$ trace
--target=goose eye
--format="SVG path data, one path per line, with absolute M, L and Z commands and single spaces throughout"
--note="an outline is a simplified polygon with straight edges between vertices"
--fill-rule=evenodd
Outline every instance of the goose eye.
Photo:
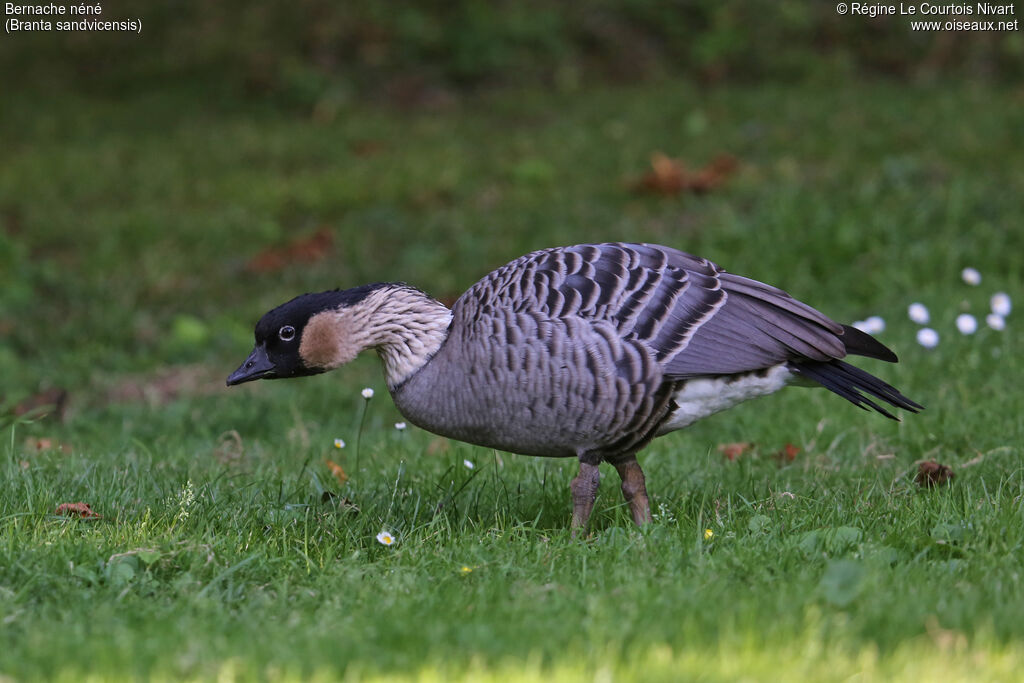
M 295 336 L 295 328 L 289 325 L 287 325 L 280 328 L 279 333 L 279 338 L 283 341 L 291 341 Z

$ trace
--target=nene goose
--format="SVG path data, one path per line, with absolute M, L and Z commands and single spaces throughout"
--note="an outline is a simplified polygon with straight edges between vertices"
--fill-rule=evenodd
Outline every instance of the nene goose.
M 266 313 L 255 326 L 255 349 L 226 382 L 231 386 L 254 380 L 307 376 L 336 369 L 370 347 L 379 353 L 394 403 L 409 421 L 438 435 L 525 455 L 578 458 L 580 471 L 571 484 L 574 529 L 586 526 L 597 494 L 601 461 L 615 466 L 633 520 L 639 525 L 651 519 L 644 476 L 635 455 L 653 439 L 746 400 L 772 393 L 794 380 L 820 384 L 856 405 L 897 419 L 875 400 L 915 413 L 921 407 L 885 382 L 841 360 L 850 353 L 896 363 L 896 354 L 869 335 L 836 322 L 777 288 L 727 272 L 710 261 L 659 245 L 614 243 L 551 248 L 527 254 L 490 273 L 465 292 L 450 309 L 418 289 L 402 283 L 382 283 L 300 296 Z

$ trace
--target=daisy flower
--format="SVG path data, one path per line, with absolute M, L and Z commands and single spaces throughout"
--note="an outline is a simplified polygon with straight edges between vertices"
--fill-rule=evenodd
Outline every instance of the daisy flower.
M 365 387 L 361 392 L 362 397 L 367 400 L 371 399 L 374 395 L 374 390 L 369 387 Z
M 986 323 L 992 330 L 1001 331 L 1005 329 L 1005 321 L 1003 317 L 995 313 L 991 313 L 986 316 Z
M 852 326 L 857 329 L 868 334 L 879 334 L 885 330 L 885 320 L 879 316 L 871 316 L 863 320 L 854 322 Z
M 335 438 L 333 444 L 336 449 L 341 449 L 345 448 L 346 445 L 343 439 L 339 438 Z
M 976 286 L 981 283 L 982 277 L 979 271 L 972 267 L 967 267 L 962 270 L 961 275 L 962 278 L 965 283 L 972 286 Z
M 956 319 L 956 325 L 961 334 L 968 335 L 974 334 L 977 330 L 978 325 L 976 318 L 972 315 L 966 313 L 959 315 Z
M 381 545 L 389 546 L 393 545 L 396 541 L 394 537 L 388 530 L 383 530 L 376 535 L 376 539 Z
M 926 348 L 934 348 L 939 342 L 939 335 L 933 328 L 922 328 L 917 333 L 917 340 L 920 345 Z
M 875 315 L 867 318 L 864 322 L 867 328 L 865 331 L 869 334 L 878 334 L 884 332 L 886 325 L 884 320 L 882 317 Z
M 1007 293 L 1003 292 L 998 292 L 991 297 L 990 304 L 992 313 L 1002 317 L 1008 316 L 1012 309 L 1011 299 Z
M 912 322 L 921 325 L 925 325 L 929 323 L 930 317 L 928 309 L 922 303 L 914 302 L 908 308 L 908 316 Z
M 397 422 L 394 424 L 394 428 L 399 431 L 401 431 L 405 430 L 407 426 L 405 422 Z
M 465 459 L 463 463 L 466 468 L 472 470 L 475 466 L 473 462 L 467 459 Z

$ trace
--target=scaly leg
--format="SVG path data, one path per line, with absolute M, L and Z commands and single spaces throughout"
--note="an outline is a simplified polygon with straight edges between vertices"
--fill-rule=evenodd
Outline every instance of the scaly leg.
M 571 488 L 573 503 L 572 527 L 574 536 L 581 529 L 585 528 L 590 518 L 597 494 L 600 478 L 598 465 L 581 462 L 578 476 L 571 481 Z
M 639 527 L 652 520 L 648 498 L 645 485 L 645 478 L 642 470 L 635 456 L 631 456 L 625 459 L 617 461 L 614 465 L 622 481 L 621 489 L 625 499 L 628 503 L 633 520 Z

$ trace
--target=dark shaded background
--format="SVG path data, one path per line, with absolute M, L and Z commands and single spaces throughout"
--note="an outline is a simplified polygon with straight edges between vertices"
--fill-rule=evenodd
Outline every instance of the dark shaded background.
M 434 0 L 349 3 L 315 0 L 288 2 L 125 1 L 103 3 L 105 19 L 139 17 L 144 21 L 142 34 L 18 34 L 3 40 L 0 50 L 7 79 L 104 91 L 121 91 L 183 78 L 298 105 L 312 105 L 324 98 L 383 96 L 408 104 L 436 99 L 438 88 L 475 89 L 514 84 L 544 84 L 564 90 L 595 82 L 628 82 L 660 76 L 686 76 L 708 83 L 866 76 L 926 81 L 954 75 L 975 79 L 1017 79 L 1024 71 L 1024 41 L 1020 32 L 911 32 L 907 17 L 839 15 L 831 2 L 753 0 L 748 2 L 637 0 L 564 3 L 537 1 Z M 917 16 L 921 19 L 946 20 L 956 16 Z

